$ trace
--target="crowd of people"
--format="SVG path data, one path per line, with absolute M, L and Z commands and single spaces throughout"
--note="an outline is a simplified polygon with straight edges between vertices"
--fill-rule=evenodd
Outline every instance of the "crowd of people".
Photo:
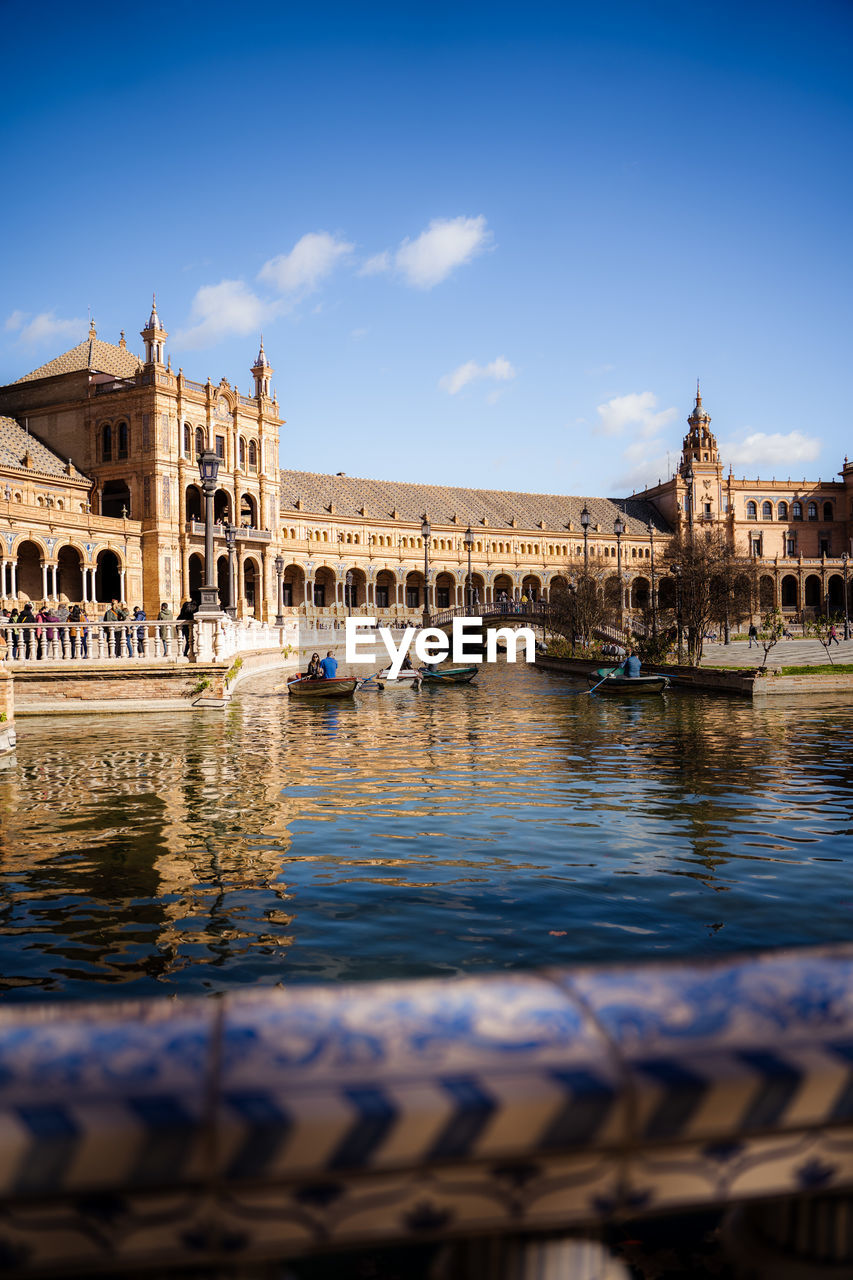
M 13 660 L 30 656 L 40 660 L 54 656 L 57 648 L 62 658 L 89 658 L 92 636 L 98 623 L 113 624 L 96 629 L 105 638 L 107 657 L 140 657 L 145 655 L 147 614 L 141 606 L 130 607 L 114 598 L 100 617 L 97 610 L 90 617 L 81 604 L 69 604 L 63 599 L 55 606 L 46 600 L 37 610 L 29 600 L 20 608 L 0 607 L 0 626 L 6 638 L 7 654 Z M 162 601 L 156 622 L 178 622 L 178 627 L 160 626 L 153 634 L 153 657 L 169 655 L 176 636 L 183 645 L 183 656 L 191 657 L 193 637 L 193 621 L 197 606 L 189 599 L 185 599 L 176 618 L 167 602 Z

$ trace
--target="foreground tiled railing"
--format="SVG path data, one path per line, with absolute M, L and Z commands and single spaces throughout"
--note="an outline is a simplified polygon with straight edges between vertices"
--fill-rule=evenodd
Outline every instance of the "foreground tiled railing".
M 0 1011 L 0 1263 L 9 1275 L 62 1266 L 83 1273 L 192 1260 L 284 1256 L 343 1244 L 566 1228 L 654 1212 L 853 1187 L 853 945 L 826 950 L 764 954 L 722 962 L 569 970 L 401 983 L 253 991 L 217 999 L 77 1006 L 8 1006 Z

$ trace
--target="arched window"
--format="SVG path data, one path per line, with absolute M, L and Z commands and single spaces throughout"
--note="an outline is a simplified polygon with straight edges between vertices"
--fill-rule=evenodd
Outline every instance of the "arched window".
M 834 520 L 834 514 L 833 507 L 831 502 L 824 502 L 823 507 L 823 520 L 827 522 Z
M 801 502 L 793 502 L 792 507 L 792 519 L 796 521 L 801 521 L 803 517 Z
M 818 518 L 818 511 L 817 504 L 811 501 L 808 505 L 808 517 L 809 521 L 816 521 Z
M 757 505 L 753 500 L 746 503 L 746 515 L 748 520 L 757 520 Z
M 196 458 L 200 457 L 205 448 L 205 443 L 204 432 L 202 428 L 198 427 L 195 432 L 195 446 Z
M 773 509 L 771 501 L 765 501 L 762 506 L 762 519 L 768 521 L 773 520 Z
M 246 442 L 244 438 L 240 436 L 238 448 L 238 465 L 241 471 L 246 471 Z
M 192 443 L 192 435 L 190 425 L 185 423 L 183 427 L 183 451 L 185 458 L 189 459 L 191 457 Z
M 788 504 L 784 501 L 780 501 L 778 505 L 777 513 L 779 521 L 788 520 Z
M 252 471 L 257 471 L 258 463 L 258 448 L 256 440 L 249 440 L 248 457 L 249 469 Z
M 117 455 L 118 459 L 127 459 L 129 447 L 129 434 L 127 422 L 120 422 L 117 427 Z
M 112 429 L 109 423 L 102 428 L 102 461 L 112 461 Z

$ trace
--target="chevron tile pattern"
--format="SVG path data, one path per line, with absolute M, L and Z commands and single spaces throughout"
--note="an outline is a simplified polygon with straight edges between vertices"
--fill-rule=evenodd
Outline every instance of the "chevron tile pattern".
M 84 1274 L 122 1265 L 144 1266 L 191 1258 L 280 1256 L 345 1244 L 551 1229 L 688 1206 L 842 1191 L 853 1184 L 853 947 L 765 955 L 708 964 L 567 971 L 240 994 L 217 1000 L 47 1008 L 6 1008 L 0 1012 L 0 1267 L 10 1275 L 34 1274 L 59 1262 Z

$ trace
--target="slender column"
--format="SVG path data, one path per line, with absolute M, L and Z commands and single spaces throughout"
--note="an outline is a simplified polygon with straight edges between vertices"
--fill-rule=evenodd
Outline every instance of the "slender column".
M 5 599 L 6 597 L 7 574 L 6 567 L 6 562 L 5 559 L 0 560 L 0 599 Z
M 42 574 L 42 599 L 46 601 L 49 597 L 48 588 L 48 565 L 43 562 L 41 566 Z
M 120 598 L 122 603 L 127 603 L 126 598 L 126 569 L 120 569 Z
M 52 579 L 52 596 L 54 600 L 58 600 L 58 564 L 55 563 L 51 565 Z
M 13 597 L 17 597 L 18 592 L 17 585 L 17 564 L 14 560 L 11 565 L 11 593 Z

